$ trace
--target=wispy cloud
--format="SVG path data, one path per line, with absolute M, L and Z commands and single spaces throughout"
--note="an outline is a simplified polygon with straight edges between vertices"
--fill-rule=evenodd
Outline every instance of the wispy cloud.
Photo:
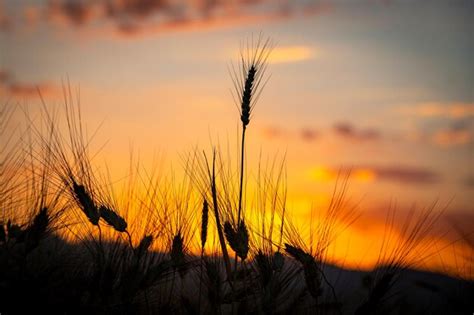
M 317 140 L 321 135 L 320 131 L 315 128 L 307 127 L 303 127 L 297 130 L 289 130 L 279 126 L 274 125 L 262 128 L 262 134 L 268 139 L 280 139 L 285 138 L 298 139 L 298 138 L 304 141 L 311 142 Z
M 382 137 L 379 131 L 373 128 L 358 128 L 352 124 L 347 122 L 341 122 L 336 124 L 332 127 L 335 134 L 341 137 L 349 140 L 362 141 L 376 140 Z
M 440 103 L 433 102 L 427 103 L 416 104 L 409 106 L 402 106 L 396 107 L 396 112 L 410 118 L 414 125 L 407 135 L 408 140 L 435 145 L 442 148 L 449 148 L 467 145 L 473 141 L 474 131 L 472 124 L 472 119 L 474 116 L 474 103 Z
M 401 106 L 397 108 L 397 111 L 403 114 L 418 117 L 426 118 L 433 117 L 444 118 L 459 119 L 474 116 L 474 103 L 424 103 L 408 106 Z
M 5 11 L 4 7 L 2 2 L 0 2 L 0 31 L 7 31 L 11 28 L 12 24 L 12 22 Z
M 279 126 L 272 125 L 263 129 L 263 134 L 270 139 L 287 137 L 291 137 L 294 139 L 298 138 L 302 140 L 310 142 L 322 138 L 327 138 L 329 135 L 334 134 L 340 139 L 347 141 L 353 141 L 357 142 L 378 140 L 383 138 L 381 133 L 378 129 L 372 128 L 361 128 L 347 122 L 334 123 L 330 129 L 320 129 L 308 126 L 304 126 L 297 129 L 288 130 Z
M 24 21 L 36 23 L 38 20 L 62 27 L 70 26 L 70 27 L 93 30 L 101 34 L 113 34 L 125 37 L 146 35 L 175 30 L 188 30 L 205 29 L 229 26 L 242 25 L 288 19 L 293 17 L 322 14 L 333 8 L 328 1 L 315 0 L 305 1 L 300 0 L 290 1 L 259 0 L 255 1 L 242 0 L 234 1 L 195 0 L 179 1 L 151 0 L 98 0 L 94 1 L 60 0 L 53 0 L 39 5 L 23 7 Z M 289 55 L 299 60 L 308 58 L 312 52 L 294 46 L 290 51 L 281 51 L 273 62 L 285 62 Z
M 106 3 L 96 3 L 89 1 L 83 1 L 65 0 L 61 1 L 57 0 L 55 1 L 49 1 L 44 10 L 46 19 L 50 22 L 57 23 L 62 25 L 67 24 L 78 26 L 84 25 L 96 19 L 101 18 L 104 14 Z
M 264 137 L 270 140 L 275 139 L 281 138 L 287 135 L 288 133 L 288 131 L 278 126 L 273 125 L 263 128 L 261 131 Z
M 312 179 L 321 182 L 333 181 L 337 179 L 340 174 L 345 174 L 349 173 L 351 178 L 361 182 L 372 182 L 378 180 L 396 182 L 404 184 L 427 184 L 439 182 L 441 176 L 436 171 L 421 167 L 397 165 L 382 166 L 374 165 L 363 165 L 360 166 L 336 168 L 324 166 L 320 166 L 310 169 L 309 173 Z
M 432 170 L 422 167 L 398 166 L 389 166 L 387 167 L 373 167 L 372 169 L 375 173 L 377 178 L 384 180 L 393 181 L 401 183 L 405 183 L 424 184 L 434 183 L 439 181 L 441 177 L 436 171 Z
M 24 98 L 38 97 L 41 92 L 42 96 L 47 98 L 54 97 L 61 95 L 61 89 L 57 85 L 49 83 L 44 81 L 38 82 L 22 82 L 15 80 L 12 74 L 4 70 L 0 70 L 0 91 L 9 97 Z
M 474 174 L 470 175 L 463 179 L 462 184 L 467 187 L 470 188 L 474 188 Z
M 319 132 L 317 131 L 313 128 L 302 128 L 300 132 L 300 135 L 303 140 L 308 141 L 312 141 L 316 140 L 319 136 Z
M 9 72 L 8 72 L 4 70 L 0 70 L 0 85 L 2 85 L 8 82 L 10 78 L 10 76 Z
M 442 147 L 448 147 L 459 146 L 467 144 L 471 142 L 473 138 L 472 132 L 466 128 L 448 128 L 444 129 L 441 129 L 435 132 L 432 138 L 433 142 L 438 145 Z

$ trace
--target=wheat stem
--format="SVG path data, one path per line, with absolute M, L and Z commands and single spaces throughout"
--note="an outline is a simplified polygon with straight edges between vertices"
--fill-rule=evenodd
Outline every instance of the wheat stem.
M 243 187 L 244 173 L 244 168 L 245 148 L 245 141 L 246 127 L 247 126 L 243 125 L 242 135 L 241 144 L 241 153 L 240 174 L 240 181 L 239 194 L 238 215 L 238 221 L 237 219 L 238 225 L 240 225 L 241 218 L 242 204 Z
M 217 230 L 225 265 L 228 280 L 232 280 L 232 275 L 229 257 L 226 246 L 225 241 L 224 234 L 222 230 L 222 226 L 220 221 L 220 217 L 218 209 L 218 203 L 216 183 L 215 164 L 216 154 L 214 150 L 213 155 L 212 169 L 211 182 L 211 187 L 213 203 L 214 213 L 215 214 Z

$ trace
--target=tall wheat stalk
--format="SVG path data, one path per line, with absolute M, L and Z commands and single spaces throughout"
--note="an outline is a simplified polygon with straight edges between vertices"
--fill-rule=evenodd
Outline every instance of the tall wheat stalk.
M 240 56 L 240 63 L 239 65 L 240 71 L 233 66 L 231 74 L 235 90 L 234 99 L 239 110 L 242 124 L 240 163 L 240 172 L 239 195 L 237 222 L 239 227 L 241 220 L 243 188 L 244 180 L 245 140 L 246 130 L 251 118 L 252 111 L 261 93 L 263 87 L 266 83 L 265 72 L 267 65 L 267 60 L 271 52 L 273 44 L 270 38 L 264 39 L 261 34 L 256 39 L 252 37 L 241 49 Z

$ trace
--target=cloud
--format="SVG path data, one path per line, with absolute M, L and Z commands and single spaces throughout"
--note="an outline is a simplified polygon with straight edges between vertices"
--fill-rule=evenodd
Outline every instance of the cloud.
M 164 0 L 149 0 L 133 1 L 129 1 L 111 0 L 106 5 L 106 12 L 108 16 L 113 17 L 131 17 L 142 18 L 147 17 L 151 15 L 156 12 L 165 11 L 169 14 L 172 14 L 172 12 L 177 15 L 182 11 L 186 10 L 184 8 L 180 9 L 178 5 L 174 6 L 172 2 Z M 210 5 L 207 6 L 202 2 L 197 1 L 196 6 L 208 9 L 212 7 L 218 3 L 216 2 L 205 1 Z M 184 5 L 187 6 L 192 6 L 192 3 L 189 2 Z
M 349 140 L 362 141 L 376 140 L 382 137 L 378 130 L 372 128 L 362 129 L 358 129 L 350 123 L 344 122 L 340 122 L 342 123 L 337 123 L 333 126 L 333 130 L 337 135 L 341 137 Z
M 473 120 L 469 119 L 464 119 L 460 120 L 456 120 L 453 122 L 451 122 L 449 126 L 441 128 L 435 131 L 432 135 L 431 141 L 435 144 L 441 147 L 449 147 L 460 146 L 468 144 L 472 142 L 474 130 L 472 127 L 473 125 Z
M 413 118 L 418 118 L 415 125 L 421 125 L 421 128 L 418 126 L 407 135 L 407 139 L 409 140 L 431 144 L 444 148 L 456 147 L 466 145 L 473 142 L 474 132 L 472 128 L 472 119 L 474 116 L 474 103 L 465 103 L 461 102 L 455 103 L 449 103 L 431 102 L 429 103 L 422 103 L 409 106 L 400 106 L 396 108 L 396 112 Z
M 370 182 L 374 180 L 376 175 L 372 169 L 360 167 L 354 168 L 335 168 L 323 166 L 316 166 L 310 170 L 310 177 L 314 180 L 320 182 L 327 182 L 337 180 L 338 178 L 347 174 L 350 174 L 350 178 L 362 182 Z
M 474 137 L 474 133 L 472 129 L 466 128 L 458 128 L 451 126 L 446 127 L 442 127 L 434 130 L 425 131 L 417 129 L 411 130 L 408 131 L 403 139 L 412 142 L 425 145 L 433 145 L 445 149 L 466 146 L 473 142 Z
M 90 1 L 64 0 L 56 0 L 49 2 L 46 8 L 46 16 L 49 21 L 58 23 L 63 24 L 72 24 L 76 26 L 80 26 L 85 24 L 102 15 L 102 8 L 101 6 Z
M 283 63 L 296 62 L 308 60 L 314 58 L 315 54 L 314 50 L 309 47 L 303 46 L 285 46 L 281 47 L 276 47 L 272 52 L 267 62 L 276 64 Z
M 8 91 L 12 96 L 19 97 L 27 97 L 25 98 L 33 97 L 37 97 L 41 93 L 42 96 L 49 97 L 56 96 L 60 91 L 56 86 L 45 82 L 36 83 L 32 84 L 28 83 L 13 83 L 8 86 Z
M 10 30 L 12 26 L 12 22 L 11 20 L 6 13 L 1 2 L 0 3 L 0 31 L 6 31 Z
M 287 131 L 277 126 L 270 126 L 263 129 L 262 132 L 265 138 L 270 139 L 275 139 L 280 138 L 286 135 L 287 133 Z
M 156 0 L 51 0 L 41 7 L 29 5 L 33 9 L 23 8 L 26 23 L 30 21 L 36 22 L 37 11 L 42 12 L 41 17 L 43 22 L 50 23 L 61 26 L 73 26 L 77 28 L 88 29 L 87 34 L 113 34 L 125 37 L 153 34 L 176 30 L 190 30 L 216 28 L 274 21 L 292 18 L 292 17 L 322 14 L 331 10 L 332 6 L 326 1 L 306 1 L 300 0 L 283 2 L 270 0 L 241 0 L 233 1 L 211 0 L 196 0 L 178 1 Z M 290 47 L 285 50 L 278 51 L 272 62 L 285 62 L 289 59 L 293 60 L 303 60 L 311 57 L 314 52 L 302 47 Z
M 462 181 L 463 185 L 469 188 L 474 188 L 474 175 L 470 175 L 468 176 Z
M 405 115 L 427 118 L 443 118 L 458 119 L 470 117 L 474 117 L 474 103 L 424 103 L 410 106 L 402 106 L 397 108 L 397 111 Z
M 262 129 L 262 133 L 265 138 L 270 139 L 293 138 L 291 139 L 299 138 L 304 141 L 310 142 L 315 140 L 319 138 L 320 134 L 315 128 L 304 127 L 296 131 L 292 130 L 288 130 L 278 126 L 273 125 Z
M 373 169 L 378 179 L 392 181 L 402 183 L 427 184 L 439 182 L 440 178 L 440 175 L 432 170 L 420 167 L 394 166 L 390 166 L 388 167 L 374 167 Z
M 116 25 L 112 28 L 99 30 L 102 35 L 110 35 L 116 38 L 123 39 L 141 37 L 165 33 L 181 31 L 201 31 L 224 28 L 275 21 L 281 19 L 282 17 L 278 15 L 264 15 L 260 16 L 256 15 L 236 15 L 232 14 L 228 16 L 221 16 L 210 18 L 197 18 L 169 19 L 162 21 L 146 23 L 131 21 L 130 20 L 118 21 Z
M 443 129 L 439 130 L 433 135 L 432 139 L 434 143 L 442 147 L 448 147 L 459 146 L 467 144 L 472 141 L 472 134 L 470 130 L 464 129 L 455 129 L 449 128 L 451 129 Z
M 361 182 L 372 182 L 377 180 L 395 182 L 403 184 L 429 184 L 439 182 L 441 178 L 439 174 L 432 170 L 420 167 L 404 166 L 395 165 L 389 166 L 384 166 L 365 165 L 361 166 L 356 166 L 349 168 L 348 167 L 336 168 L 321 166 L 316 167 L 310 170 L 310 175 L 313 180 L 324 182 L 336 180 L 341 175 L 349 173 L 351 178 Z
M 23 12 L 22 13 L 23 19 L 27 27 L 31 27 L 32 28 L 37 26 L 37 25 L 41 20 L 41 10 L 36 6 L 31 5 L 23 8 Z
M 2 85 L 8 82 L 10 78 L 10 74 L 8 72 L 4 70 L 0 70 L 0 85 Z
M 13 75 L 7 71 L 3 70 L 0 70 L 0 90 L 8 96 L 22 98 L 38 97 L 40 92 L 43 97 L 56 97 L 61 94 L 61 89 L 57 86 L 48 82 L 32 82 L 34 83 L 21 82 L 14 80 Z
M 267 138 L 272 139 L 286 137 L 298 138 L 304 141 L 311 142 L 326 136 L 330 134 L 330 130 L 321 130 L 311 127 L 304 127 L 294 130 L 290 130 L 284 129 L 278 126 L 270 126 L 263 129 L 263 133 Z M 348 123 L 335 123 L 331 130 L 338 136 L 346 140 L 355 141 L 371 141 L 381 139 L 382 137 L 381 133 L 377 130 L 373 128 L 358 128 Z
M 301 138 L 306 141 L 313 141 L 318 138 L 319 134 L 315 129 L 307 128 L 303 128 L 300 132 Z

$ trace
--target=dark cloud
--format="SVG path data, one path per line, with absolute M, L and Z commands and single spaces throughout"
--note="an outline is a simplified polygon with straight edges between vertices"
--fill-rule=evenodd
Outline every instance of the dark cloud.
M 339 136 L 349 140 L 363 141 L 376 140 L 382 137 L 379 131 L 371 128 L 367 129 L 358 129 L 353 125 L 349 123 L 345 122 L 337 123 L 333 126 L 333 131 Z
M 2 16 L 0 16 L 0 31 L 6 31 L 10 29 L 12 25 L 11 22 L 11 20 L 6 17 Z
M 279 138 L 285 135 L 287 132 L 281 128 L 277 126 L 270 126 L 265 128 L 264 127 L 263 132 L 264 136 L 269 139 L 274 139 Z
M 396 107 L 396 111 L 404 115 L 426 119 L 440 118 L 457 120 L 474 116 L 474 103 L 441 103 L 434 102 L 430 103 L 426 103 L 407 105 Z
M 474 188 L 474 175 L 470 175 L 466 177 L 462 182 L 463 185 L 469 188 Z
M 30 97 L 38 94 L 38 89 L 37 91 L 38 86 L 36 85 L 21 83 L 23 84 L 17 83 L 13 83 L 8 85 L 8 92 L 13 95 L 16 96 L 23 96 Z
M 33 97 L 37 97 L 40 92 L 42 96 L 47 97 L 51 97 L 56 96 L 60 94 L 60 89 L 55 85 L 51 84 L 47 82 L 35 82 L 31 83 L 25 82 L 20 82 L 14 79 L 13 75 L 9 72 L 5 70 L 0 70 L 0 91 L 4 92 L 5 94 L 13 97 L 26 98 Z
M 0 70 L 0 85 L 6 84 L 9 80 L 10 79 L 10 75 L 7 71 L 3 70 Z
M 56 0 L 54 1 L 50 1 L 46 9 L 46 15 L 49 21 L 59 21 L 64 22 L 78 26 L 83 25 L 92 20 L 96 15 L 93 13 L 102 8 L 96 2 L 80 0 Z
M 12 26 L 12 22 L 10 18 L 7 15 L 3 7 L 1 1 L 0 3 L 0 31 L 6 31 L 10 30 Z
M 339 173 L 341 172 L 350 174 L 351 177 L 365 181 L 373 181 L 375 180 L 395 182 L 402 184 L 430 184 L 440 182 L 442 178 L 441 178 L 440 174 L 433 170 L 427 168 L 414 166 L 392 165 L 381 166 L 379 165 L 356 165 L 358 166 L 346 167 L 324 167 L 322 170 L 326 177 L 330 178 L 337 179 Z
M 312 141 L 316 139 L 319 135 L 317 131 L 313 129 L 307 128 L 303 128 L 300 133 L 302 139 L 306 141 Z
M 265 137 L 269 139 L 285 138 L 288 137 L 295 138 L 297 137 L 305 141 L 311 142 L 315 140 L 319 137 L 319 133 L 316 129 L 312 128 L 302 128 L 296 131 L 292 130 L 288 130 L 277 126 L 268 126 L 262 130 Z
M 93 25 L 96 30 L 113 30 L 120 35 L 131 35 L 155 33 L 179 29 L 205 29 L 211 27 L 222 27 L 230 25 L 245 25 L 249 23 L 259 23 L 281 19 L 286 19 L 296 16 L 323 14 L 333 7 L 323 0 L 301 0 L 291 1 L 257 0 L 239 0 L 235 1 L 217 0 L 187 0 L 181 1 L 159 0 L 51 0 L 44 5 L 31 5 L 23 7 L 23 12 L 27 12 L 26 17 L 27 24 L 33 14 L 36 20 L 36 10 L 41 12 L 39 20 L 79 27 Z
M 379 179 L 393 181 L 403 183 L 426 184 L 435 183 L 440 181 L 441 177 L 438 173 L 432 170 L 425 168 L 421 167 L 399 166 L 377 166 L 369 168 L 376 174 Z
M 458 121 L 454 122 L 448 127 L 439 129 L 432 135 L 432 142 L 442 147 L 447 147 L 460 146 L 468 144 L 472 142 L 473 138 L 473 131 L 471 127 L 473 121 L 463 120 Z
M 170 1 L 162 0 L 127 0 L 123 1 L 117 0 L 113 0 L 105 2 L 105 13 L 110 17 L 120 18 L 135 17 L 141 18 L 150 16 L 156 12 L 165 11 L 169 14 L 173 11 L 176 13 L 178 12 L 178 6 L 173 6 Z
M 36 83 L 13 83 L 7 86 L 7 91 L 13 96 L 23 98 L 36 97 L 40 95 L 40 92 L 43 97 L 51 97 L 56 96 L 60 93 L 60 89 L 56 86 L 45 82 L 40 82 Z

